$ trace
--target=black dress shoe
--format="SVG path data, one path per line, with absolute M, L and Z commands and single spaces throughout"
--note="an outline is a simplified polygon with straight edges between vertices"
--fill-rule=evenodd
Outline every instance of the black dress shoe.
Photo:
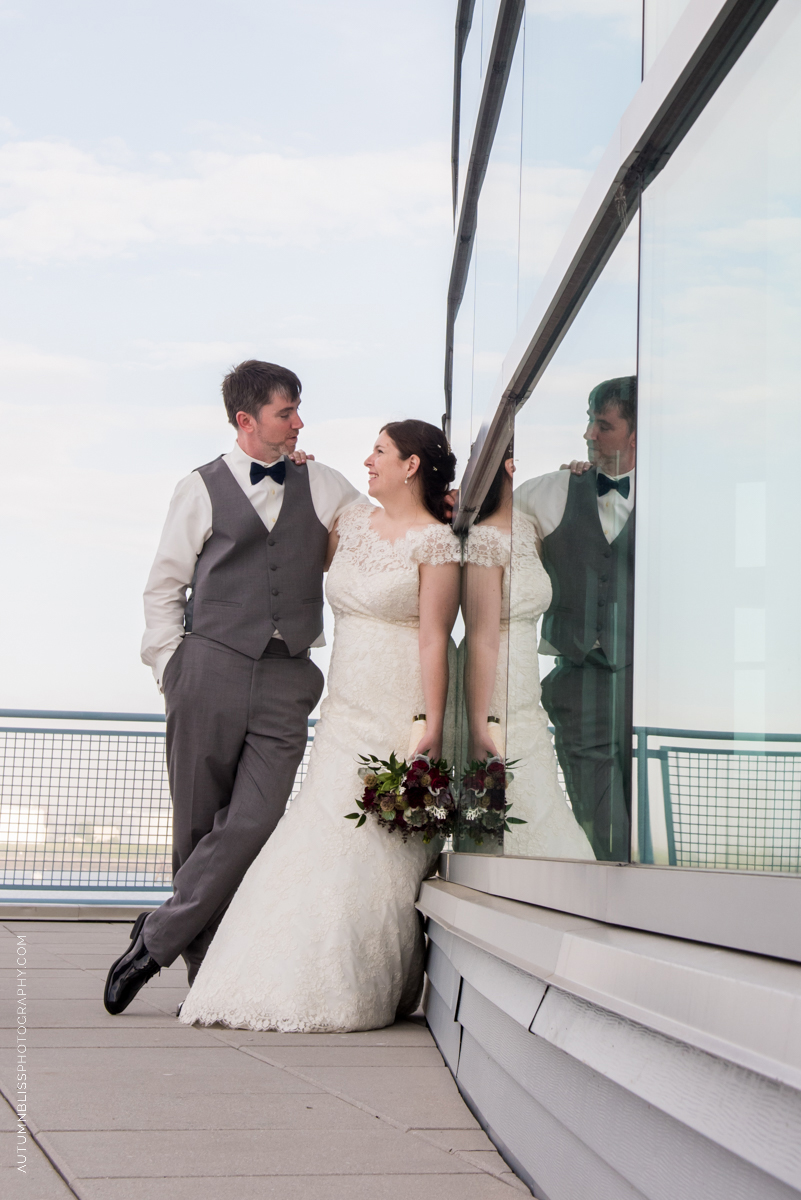
M 143 912 L 136 920 L 132 929 L 131 943 L 127 951 L 112 965 L 107 978 L 104 993 L 104 1006 L 111 1015 L 118 1015 L 125 1010 L 145 983 L 156 974 L 160 972 L 161 967 L 147 950 L 144 942 L 143 927 L 148 914 Z

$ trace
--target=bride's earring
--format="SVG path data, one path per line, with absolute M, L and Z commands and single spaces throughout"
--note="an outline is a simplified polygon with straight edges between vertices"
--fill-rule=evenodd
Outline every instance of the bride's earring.
M 408 475 L 405 478 L 404 483 L 408 485 L 410 475 L 406 474 Z

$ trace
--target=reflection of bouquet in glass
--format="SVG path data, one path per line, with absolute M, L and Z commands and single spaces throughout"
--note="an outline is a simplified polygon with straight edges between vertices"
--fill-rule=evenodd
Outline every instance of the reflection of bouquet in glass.
M 397 760 L 393 751 L 388 762 L 371 757 L 359 756 L 361 766 L 359 774 L 365 784 L 362 798 L 357 803 L 360 812 L 347 814 L 346 819 L 356 820 L 358 829 L 370 814 L 390 832 L 399 831 L 406 842 L 410 834 L 421 835 L 423 843 L 429 843 L 433 837 L 446 836 L 452 832 L 456 807 L 451 788 L 451 772 L 445 759 L 433 760 L 424 755 L 416 755 L 410 763 Z
M 499 756 L 491 756 L 482 760 L 473 760 L 468 766 L 461 782 L 461 803 L 459 815 L 460 833 L 481 846 L 485 837 L 501 842 L 504 830 L 511 832 L 510 825 L 528 823 L 521 819 L 507 816 L 512 806 L 506 802 L 506 788 L 513 778 L 510 768 L 516 765 L 517 760 L 506 762 Z

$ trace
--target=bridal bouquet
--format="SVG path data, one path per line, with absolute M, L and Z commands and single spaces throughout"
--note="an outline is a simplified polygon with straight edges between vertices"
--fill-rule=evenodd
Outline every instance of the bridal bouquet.
M 468 766 L 461 782 L 462 801 L 459 815 L 462 833 L 480 846 L 486 837 L 501 842 L 504 830 L 511 832 L 510 825 L 528 823 L 521 819 L 507 816 L 512 806 L 506 802 L 506 788 L 514 777 L 510 768 L 516 765 L 517 760 L 507 762 L 499 756 L 491 756 L 481 760 L 474 760 Z
M 389 761 L 379 760 L 371 756 L 359 756 L 359 774 L 364 784 L 362 799 L 356 802 L 360 811 L 347 814 L 346 819 L 357 820 L 356 829 L 364 824 L 368 815 L 374 817 L 390 832 L 398 831 L 405 842 L 411 834 L 420 835 L 424 843 L 428 843 L 435 837 L 446 836 L 452 831 L 456 808 L 451 786 L 451 772 L 445 759 L 433 760 L 425 755 L 416 755 L 410 763 L 398 760 L 392 752 Z

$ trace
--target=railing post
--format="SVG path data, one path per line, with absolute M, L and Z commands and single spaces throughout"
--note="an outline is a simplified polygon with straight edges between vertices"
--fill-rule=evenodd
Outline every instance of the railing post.
M 650 811 L 648 781 L 648 729 L 644 727 L 635 727 L 633 732 L 637 739 L 637 748 L 635 752 L 637 759 L 638 843 L 639 859 L 640 863 L 653 863 L 653 851 L 650 821 Z

